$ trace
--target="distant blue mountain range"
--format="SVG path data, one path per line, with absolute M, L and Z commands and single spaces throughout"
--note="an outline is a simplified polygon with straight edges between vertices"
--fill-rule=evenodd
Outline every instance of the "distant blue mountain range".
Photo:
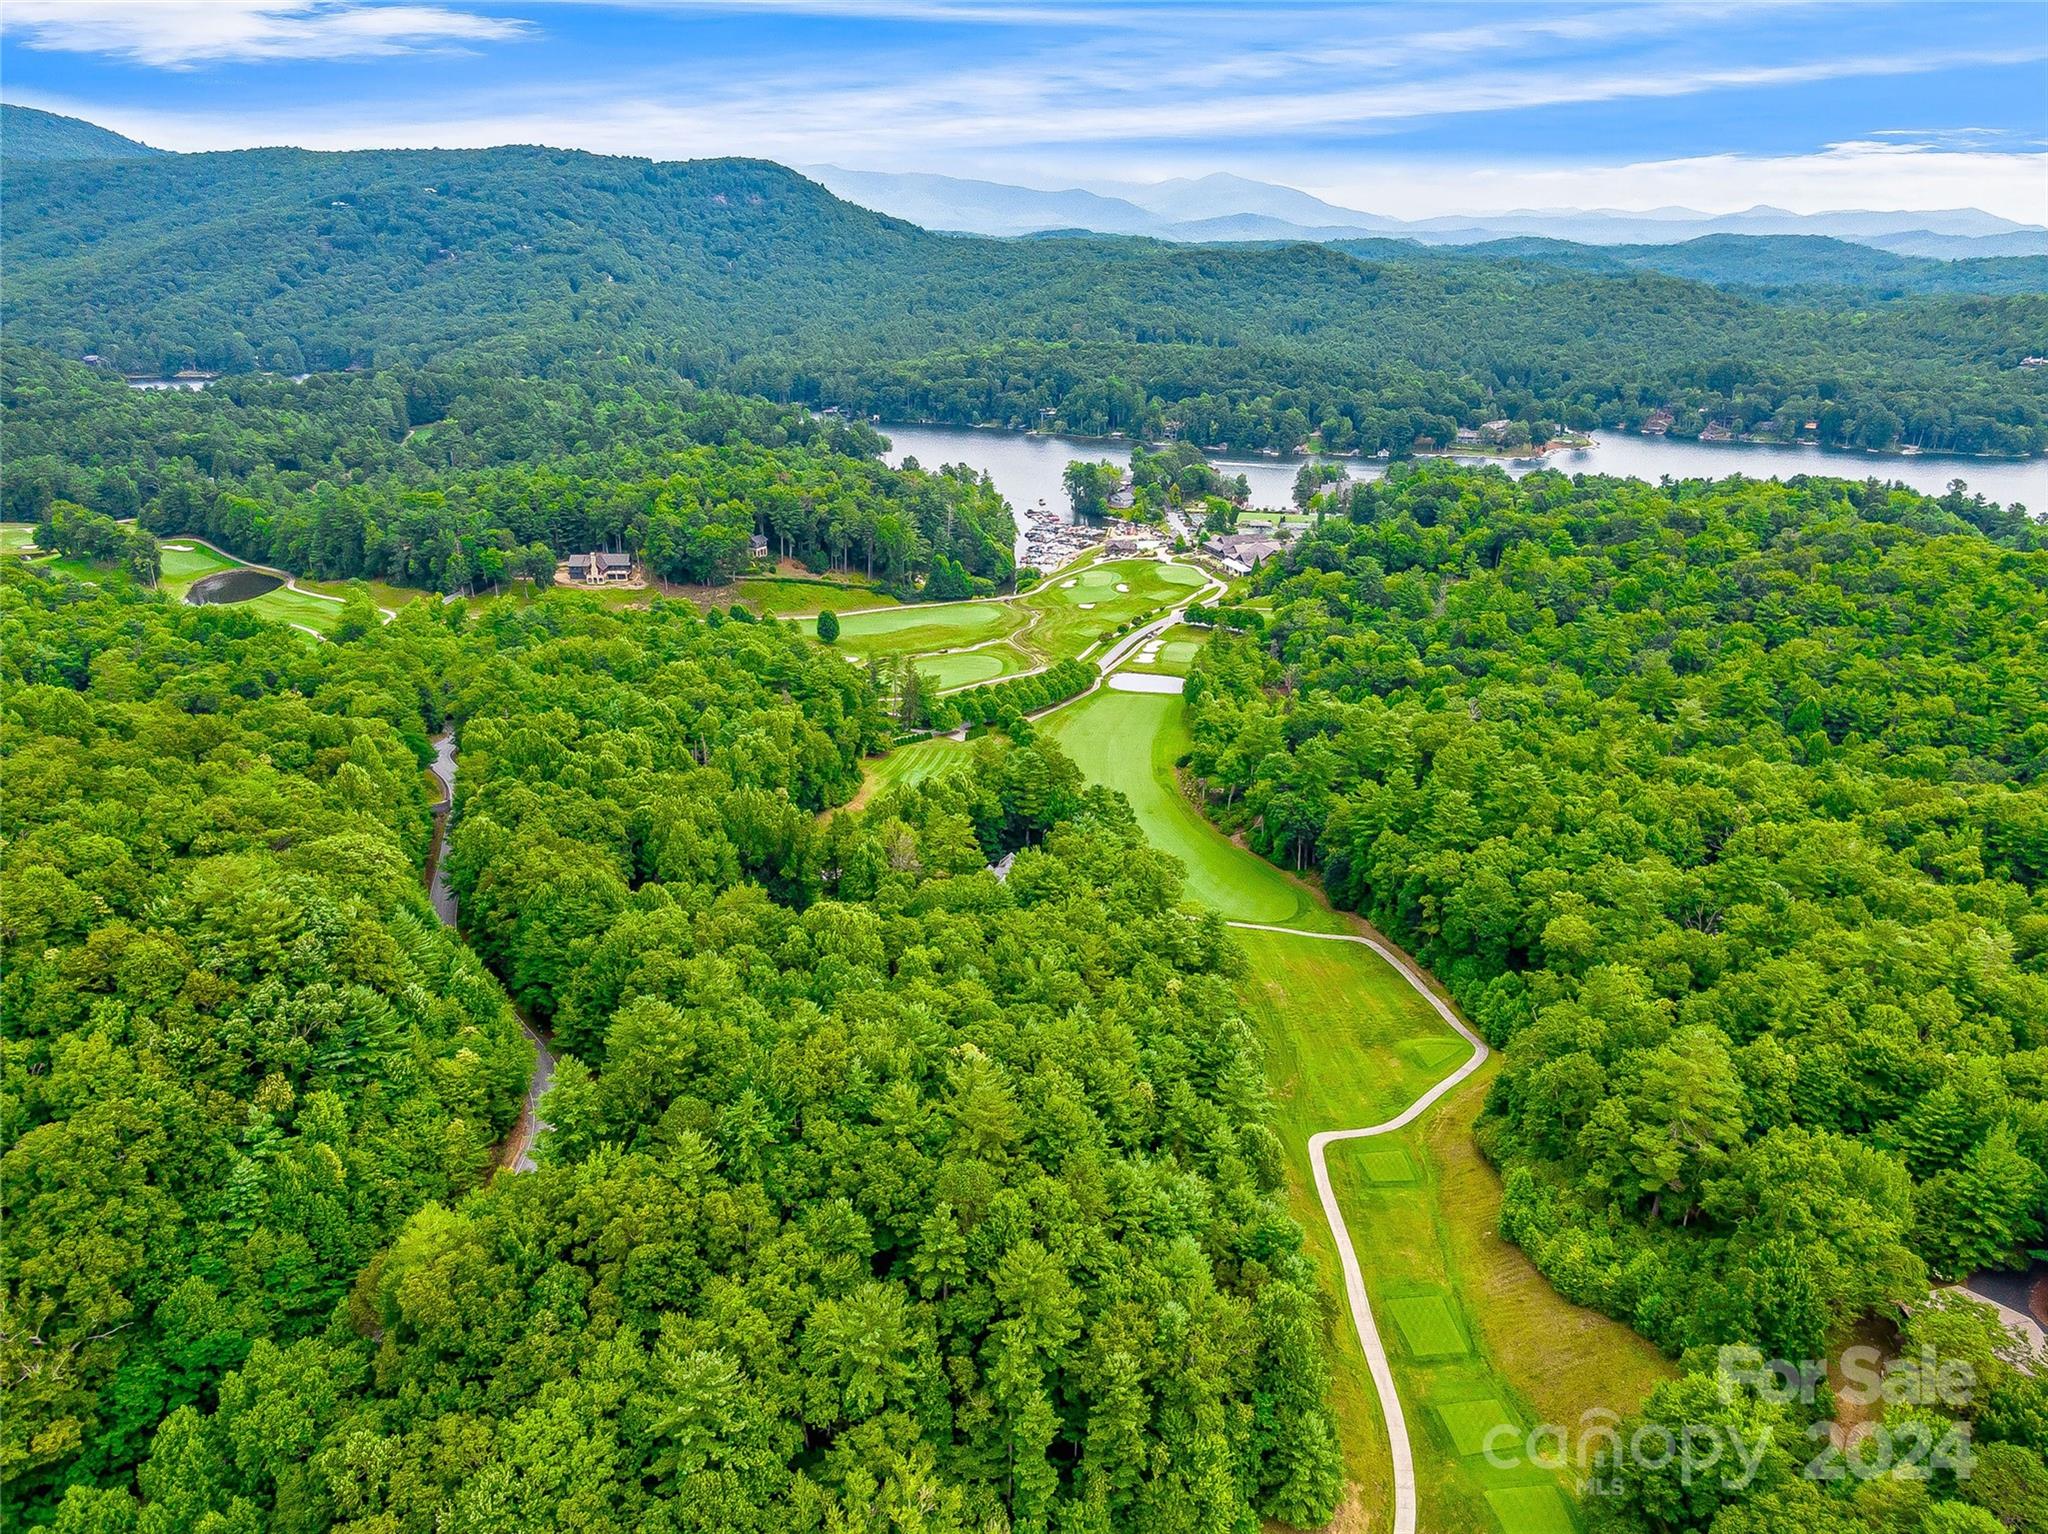
M 839 197 L 938 230 L 1013 236 L 1058 230 L 1140 235 L 1185 242 L 1300 240 L 1327 242 L 1386 236 L 1439 246 L 1533 237 L 1593 245 L 1671 245 L 1711 235 L 1822 236 L 1904 255 L 1945 259 L 2048 255 L 2048 228 L 2013 221 L 1972 208 L 1890 212 L 1851 210 L 1804 215 L 1765 205 L 1723 215 L 1676 207 L 1638 211 L 1555 209 L 1406 220 L 1340 207 L 1292 188 L 1225 174 L 1147 184 L 1108 184 L 1096 189 L 1045 190 L 956 177 L 850 170 L 828 164 L 800 167 Z

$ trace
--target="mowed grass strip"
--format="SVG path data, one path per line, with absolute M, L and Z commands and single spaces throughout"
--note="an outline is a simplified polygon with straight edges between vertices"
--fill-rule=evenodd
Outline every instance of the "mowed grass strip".
M 1150 845 L 1174 855 L 1187 870 L 1186 897 L 1230 919 L 1336 931 L 1344 926 L 1304 885 L 1222 835 L 1180 791 L 1175 781 L 1174 762 L 1188 747 L 1184 702 L 1179 696 L 1126 693 L 1104 689 L 1046 717 L 1041 726 L 1077 763 L 1086 779 L 1124 792 Z
M 971 760 L 972 748 L 965 743 L 941 736 L 930 738 L 893 749 L 883 757 L 872 759 L 864 764 L 864 781 L 860 797 L 863 801 L 897 784 L 913 784 L 940 773 L 959 770 Z
M 1250 975 L 1240 990 L 1265 1047 L 1267 1073 L 1284 1136 L 1305 1146 L 1310 1135 L 1326 1129 L 1369 1126 L 1393 1117 L 1430 1086 L 1437 1076 L 1406 1058 L 1403 1045 L 1434 1028 L 1462 1046 L 1400 974 L 1366 945 L 1301 935 L 1240 930 L 1234 934 L 1250 962 Z M 1404 1180 L 1414 1180 L 1415 1168 L 1403 1149 L 1373 1141 L 1351 1151 L 1399 1168 Z
M 886 611 L 857 614 L 842 618 L 839 648 L 862 657 L 921 655 L 967 645 L 1013 632 L 1025 618 L 1011 603 L 978 602 L 936 606 L 909 605 Z
M 1578 1524 L 1565 1499 L 1556 1486 L 1544 1482 L 1497 1489 L 1487 1491 L 1486 1499 L 1502 1534 L 1575 1534 Z

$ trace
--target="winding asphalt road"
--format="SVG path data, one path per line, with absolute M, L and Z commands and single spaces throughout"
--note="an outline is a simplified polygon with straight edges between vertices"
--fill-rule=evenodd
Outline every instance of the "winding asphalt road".
M 516 1172 L 534 1171 L 533 1149 L 539 1135 L 552 1127 L 539 1115 L 539 1102 L 551 1085 L 556 1063 L 548 1041 L 515 1005 L 514 1012 L 520 1026 L 536 1051 L 535 1067 L 522 1103 L 519 1120 L 501 1148 L 498 1166 Z M 429 859 L 429 893 L 434 909 L 444 924 L 453 929 L 457 923 L 457 901 L 448 883 L 443 860 L 456 770 L 456 747 L 452 732 L 445 732 L 433 740 L 436 755 L 433 771 L 442 788 L 442 797 L 434 807 L 435 831 Z

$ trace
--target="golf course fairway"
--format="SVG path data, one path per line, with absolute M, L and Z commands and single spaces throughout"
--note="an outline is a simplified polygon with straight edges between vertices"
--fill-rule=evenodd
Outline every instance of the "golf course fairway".
M 1490 1065 L 1410 1122 L 1403 1113 L 1474 1055 L 1416 984 L 1368 944 L 1365 925 L 1329 908 L 1315 890 L 1225 837 L 1179 789 L 1175 764 L 1189 744 L 1182 697 L 1102 690 L 1042 718 L 1040 728 L 1073 758 L 1088 780 L 1123 792 L 1148 840 L 1187 868 L 1186 896 L 1233 921 L 1296 930 L 1234 932 L 1250 964 L 1239 991 L 1264 1044 L 1275 1126 L 1286 1149 L 1289 1199 L 1332 1304 L 1324 1341 L 1351 1499 L 1332 1527 L 1529 1534 L 1571 1534 L 1580 1527 L 1563 1473 L 1509 1454 L 1505 1464 L 1483 1453 L 1493 1428 L 1576 1421 L 1591 1408 L 1630 1412 L 1671 1366 L 1630 1329 L 1566 1302 L 1496 1230 L 1501 1186 L 1471 1138 Z M 1332 1192 L 1360 1268 L 1413 1466 L 1408 1496 L 1398 1497 L 1382 1394 L 1354 1329 L 1335 1232 L 1316 1190 L 1311 1138 L 1395 1120 L 1404 1124 L 1375 1137 L 1340 1140 L 1325 1147 Z M 1383 1521 L 1405 1499 L 1407 1520 Z
M 1263 1043 L 1274 1126 L 1286 1152 L 1287 1194 L 1328 1299 L 1322 1335 L 1349 1492 L 1331 1528 L 1494 1534 L 1574 1534 L 1581 1524 L 1562 1468 L 1486 1452 L 1504 1428 L 1512 1441 L 1535 1423 L 1575 1424 L 1594 1408 L 1627 1414 L 1672 1368 L 1635 1332 L 1564 1301 L 1497 1231 L 1502 1189 L 1471 1134 L 1494 1063 L 1433 980 L 1357 918 L 1331 909 L 1317 890 L 1224 835 L 1182 788 L 1178 767 L 1191 745 L 1182 695 L 1117 690 L 1109 673 L 1144 662 L 1106 645 L 1093 660 L 1104 679 L 1090 693 L 1034 716 L 1038 732 L 1072 758 L 1087 781 L 1121 792 L 1146 840 L 1185 868 L 1184 897 L 1228 920 L 1247 963 L 1238 993 Z M 926 739 L 870 764 L 858 805 L 878 789 L 964 764 L 969 752 L 953 740 Z M 1062 598 L 1117 576 L 1128 600 L 1156 599 L 1153 581 L 1105 566 L 1071 576 Z M 1074 642 L 1075 626 L 1042 600 L 1017 640 Z M 902 643 L 918 663 L 971 660 L 979 651 L 917 655 L 908 629 L 870 636 L 870 643 Z M 1170 610 L 1149 637 L 1198 643 Z M 1162 643 L 1150 670 L 1185 671 Z M 922 618 L 890 613 L 875 627 L 886 631 Z M 972 632 L 971 603 L 948 622 Z
M 1184 700 L 1176 695 L 1140 694 L 1103 689 L 1047 717 L 1040 727 L 1074 760 L 1087 780 L 1123 791 L 1149 843 L 1179 859 L 1187 870 L 1186 897 L 1230 919 L 1330 932 L 1346 931 L 1345 924 L 1324 906 L 1307 886 L 1224 837 L 1176 788 L 1173 764 L 1188 747 Z

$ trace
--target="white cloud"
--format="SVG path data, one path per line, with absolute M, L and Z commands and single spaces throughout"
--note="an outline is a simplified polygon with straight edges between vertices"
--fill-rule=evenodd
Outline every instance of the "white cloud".
M 1502 10 L 1481 27 L 1432 9 L 1361 12 L 1277 1 L 1269 9 L 1110 4 L 1096 14 L 1121 33 L 959 46 L 942 56 L 889 44 L 858 50 L 763 52 L 717 61 L 644 57 L 603 76 L 457 89 L 405 101 L 326 93 L 319 109 L 175 112 L 40 100 L 168 148 L 209 149 L 289 142 L 316 148 L 472 146 L 522 142 L 667 158 L 746 154 L 792 163 L 935 171 L 1052 187 L 1231 170 L 1309 189 L 1351 206 L 1410 217 L 1550 205 L 1645 207 L 1676 203 L 1719 212 L 1765 201 L 1796 209 L 1976 206 L 2032 222 L 2048 222 L 2048 172 L 2040 135 L 1854 128 L 1858 141 L 1780 155 L 1704 153 L 1655 161 L 1626 147 L 1541 156 L 1512 144 L 1434 156 L 1410 145 L 1434 137 L 1431 120 L 1637 100 L 1692 99 L 1710 149 L 1719 93 L 2012 64 L 2048 57 L 2048 28 L 1985 44 L 1859 50 L 1828 46 L 1811 31 L 1767 62 L 1695 44 L 1713 9 L 1704 0 L 1661 6 Z M 255 54 L 258 48 L 428 47 L 435 38 L 424 17 L 466 27 L 521 27 L 438 5 L 373 5 L 337 0 L 148 7 L 14 0 L 8 26 L 81 27 L 121 17 L 127 46 L 154 62 Z M 641 8 L 719 11 L 820 10 L 857 16 L 1042 20 L 1069 0 L 633 0 Z M 132 25 L 140 10 L 185 19 L 145 35 Z M 1546 49 L 1597 46 L 1592 57 L 1548 58 Z
M 379 57 L 517 38 L 530 31 L 523 21 L 479 15 L 434 4 L 366 4 L 356 0 L 11 0 L 0 14 L 0 26 L 34 49 L 100 54 L 149 66 L 180 69 L 206 63 Z

